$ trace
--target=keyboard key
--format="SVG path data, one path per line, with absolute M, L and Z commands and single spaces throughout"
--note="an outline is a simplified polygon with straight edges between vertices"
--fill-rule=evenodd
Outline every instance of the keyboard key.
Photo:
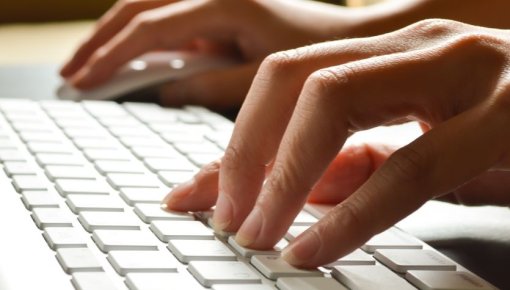
M 107 180 L 114 188 L 118 189 L 127 187 L 148 188 L 158 188 L 162 186 L 161 182 L 154 177 L 150 175 L 140 174 L 128 174 L 114 173 L 107 175 Z
M 148 203 L 157 204 L 158 207 L 165 196 L 169 193 L 170 189 L 168 188 L 120 188 L 120 196 L 125 202 L 131 206 L 133 206 L 138 203 Z
M 67 154 L 72 154 L 74 148 L 73 148 L 67 144 L 56 144 L 45 142 L 28 142 L 27 145 L 29 151 L 34 154 L 39 153 L 46 153 Z
M 241 246 L 236 242 L 235 237 L 232 235 L 228 237 L 228 242 L 231 247 L 238 253 L 242 256 L 246 258 L 250 258 L 254 255 L 279 255 L 282 250 L 286 247 L 288 243 L 287 241 L 283 239 L 271 250 L 258 250 L 246 248 Z
M 132 213 L 120 212 L 98 212 L 84 211 L 79 214 L 78 220 L 89 233 L 95 230 L 140 230 L 139 222 L 136 218 Z
M 178 260 L 184 263 L 188 263 L 192 261 L 235 261 L 237 258 L 235 254 L 226 246 L 221 242 L 217 240 L 170 240 L 167 247 Z
M 128 127 L 124 126 L 111 126 L 108 128 L 111 134 L 118 137 L 149 137 L 153 135 L 154 134 L 152 131 L 141 125 L 137 125 Z
M 208 153 L 192 153 L 187 155 L 190 161 L 200 168 L 212 162 L 213 161 L 220 159 L 223 155 L 223 153 L 218 153 L 214 154 Z
M 14 142 L 8 138 L 8 137 L 3 134 L 5 132 L 1 132 L 0 135 L 0 149 L 15 149 L 19 148 L 19 145 Z
M 106 195 L 110 194 L 113 190 L 106 182 L 97 180 L 90 180 L 68 179 L 60 179 L 55 182 L 57 191 L 63 196 L 66 196 L 72 194 L 101 194 Z
M 128 161 L 133 160 L 131 156 L 127 151 L 119 149 L 115 150 L 109 149 L 84 149 L 83 152 L 87 159 L 91 161 L 105 160 L 116 161 Z
M 23 162 L 27 161 L 27 155 L 26 155 L 22 152 L 18 150 L 0 150 L 0 162 L 4 163 L 5 162 L 14 161 Z
M 72 139 L 77 138 L 106 138 L 110 137 L 108 132 L 104 129 L 94 128 L 76 128 L 72 127 L 70 128 L 64 128 L 63 130 L 64 132 L 68 137 Z
M 374 236 L 361 247 L 364 251 L 371 253 L 378 249 L 421 249 L 422 245 L 420 241 L 413 237 L 407 234 L 402 231 L 395 228 L 392 228 Z
M 145 223 L 149 223 L 156 220 L 172 220 L 177 221 L 190 220 L 194 220 L 193 214 L 178 212 L 169 212 L 161 208 L 160 204 L 145 204 L 141 203 L 134 206 L 134 211 Z
M 44 230 L 43 236 L 46 241 L 51 249 L 55 250 L 61 248 L 81 248 L 87 246 L 85 236 L 80 235 L 81 232 L 71 227 L 49 227 Z
M 337 266 L 333 268 L 332 276 L 344 285 L 351 289 L 362 290 L 371 290 L 375 289 L 382 290 L 393 290 L 397 289 L 402 290 L 414 290 L 416 289 L 399 276 L 387 268 L 381 265 L 357 265 L 355 266 Z
M 103 101 L 87 100 L 82 102 L 83 107 L 92 115 L 96 117 L 106 117 L 104 116 L 117 117 L 122 118 L 128 116 L 128 113 L 124 110 L 122 106 L 114 102 L 110 101 Z
M 256 255 L 251 257 L 251 264 L 260 271 L 263 275 L 272 280 L 275 280 L 282 277 L 322 277 L 323 273 L 317 270 L 311 270 L 299 269 L 292 266 L 283 260 L 280 256 L 270 255 Z
M 268 285 L 262 284 L 216 284 L 211 287 L 211 289 L 216 290 L 240 290 L 238 289 L 247 290 L 276 290 L 276 288 Z
M 194 172 L 190 171 L 159 171 L 158 175 L 161 181 L 166 185 L 171 187 L 185 182 L 191 179 L 195 174 Z
M 375 265 L 375 259 L 370 255 L 359 249 L 357 249 L 352 252 L 348 254 L 334 262 L 329 264 L 328 267 L 331 267 L 341 265 Z
M 97 173 L 93 169 L 89 167 L 71 166 L 46 166 L 45 171 L 48 178 L 53 181 L 57 179 L 97 179 Z
M 199 143 L 204 141 L 204 136 L 201 134 L 197 134 L 193 133 L 184 133 L 180 134 L 170 133 L 161 133 L 161 137 L 166 141 L 170 143 L 176 143 L 174 142 L 185 143 Z
M 415 250 L 411 249 L 401 250 L 393 250 L 387 249 L 385 250 L 377 250 L 374 255 L 375 258 L 394 271 L 400 273 L 404 273 L 410 270 L 423 270 L 452 271 L 456 270 L 456 264 L 447 258 L 435 251 L 429 250 Z
M 205 289 L 192 278 L 193 277 L 186 276 L 190 274 L 184 272 L 179 273 L 127 273 L 125 282 L 130 290 L 169 290 L 169 288 L 174 289 L 199 290 Z
M 102 271 L 102 267 L 90 249 L 86 248 L 61 248 L 56 250 L 56 255 L 57 259 L 66 273 L 70 274 L 76 272 L 83 272 Z
M 172 145 L 179 151 L 185 154 L 197 153 L 202 154 L 219 154 L 223 152 L 214 144 L 208 141 L 203 140 L 205 141 L 204 142 L 198 143 L 185 143 L 177 142 Z
M 331 278 L 319 277 L 286 277 L 278 279 L 276 284 L 280 290 L 298 290 L 302 289 L 311 290 L 321 290 L 325 289 L 330 290 L 349 290 L 335 280 Z
M 184 158 L 147 158 L 143 160 L 145 164 L 152 172 L 167 171 L 188 171 L 197 172 L 198 168 L 191 162 Z
M 492 290 L 496 289 L 487 282 L 471 273 L 462 271 L 425 271 L 414 270 L 408 272 L 405 278 L 421 290 L 456 290 L 460 289 L 465 290 Z
M 199 281 L 199 283 L 206 287 L 210 287 L 214 284 L 256 284 L 261 283 L 261 280 L 254 271 L 249 268 L 248 266 L 241 262 L 233 261 L 191 261 L 189 265 L 188 269 L 193 276 Z
M 26 162 L 5 162 L 4 165 L 4 170 L 9 177 L 11 177 L 14 175 L 33 175 L 37 174 L 37 167 L 33 165 Z
M 155 239 L 154 241 L 154 236 L 147 232 L 136 230 L 95 230 L 93 233 L 92 238 L 97 245 L 101 251 L 106 252 L 113 250 L 157 250 L 157 244 Z
M 110 251 L 107 258 L 117 272 L 119 274 L 123 276 L 129 273 L 139 272 L 144 273 L 177 272 L 177 263 L 173 257 L 168 253 L 160 251 Z
M 23 203 L 28 210 L 32 210 L 34 208 L 55 208 L 59 207 L 57 198 L 56 197 L 56 193 L 49 191 L 23 191 L 22 194 L 21 199 Z
M 72 274 L 71 282 L 76 289 L 77 290 L 113 290 L 118 289 L 114 285 L 110 278 L 106 273 L 102 272 L 78 272 Z
M 164 141 L 159 138 L 156 137 L 152 138 L 130 137 L 121 137 L 119 138 L 121 142 L 121 143 L 130 148 L 137 146 L 143 146 L 155 148 L 159 148 L 163 147 L 165 148 L 168 146 Z
M 47 166 L 52 165 L 83 166 L 87 164 L 87 161 L 82 157 L 77 155 L 61 154 L 57 154 L 41 153 L 36 155 L 36 160 L 39 165 L 43 167 Z
M 58 143 L 62 143 L 62 141 L 66 139 L 62 134 L 56 133 L 31 132 L 20 132 L 19 135 L 23 142 L 27 143 L 28 142 L 39 142 Z
M 136 157 L 140 159 L 151 158 L 168 158 L 172 159 L 183 158 L 183 155 L 176 150 L 170 146 L 168 146 L 156 148 L 148 146 L 132 146 L 131 149 L 133 153 Z
M 303 211 L 301 211 L 296 217 L 293 222 L 292 224 L 296 226 L 310 226 L 314 224 L 319 220 L 307 212 Z
M 292 226 L 290 227 L 289 227 L 288 231 L 285 236 L 285 237 L 288 241 L 292 241 L 298 236 L 308 229 L 310 227 L 308 226 Z
M 41 229 L 44 229 L 48 227 L 72 227 L 72 222 L 69 216 L 65 215 L 64 211 L 59 208 L 34 208 L 32 211 L 32 217 L 37 226 Z
M 101 160 L 95 162 L 95 167 L 101 174 L 105 175 L 111 173 L 123 173 L 142 174 L 147 171 L 143 166 L 138 163 L 131 161 L 107 161 Z
M 15 187 L 16 191 L 20 192 L 25 191 L 31 191 L 38 190 L 36 191 L 46 190 L 48 189 L 50 185 L 49 184 L 46 180 L 38 176 L 32 175 L 21 175 L 17 176 L 17 175 L 12 177 L 14 187 Z
M 119 142 L 112 138 L 113 139 L 95 138 L 74 138 L 76 139 L 72 140 L 75 145 L 81 150 L 86 149 L 115 149 L 122 148 L 122 146 Z
M 66 203 L 73 212 L 77 214 L 83 211 L 89 211 L 112 212 L 120 212 L 124 211 L 124 204 L 121 199 L 115 196 L 107 195 L 100 195 L 78 194 L 74 194 L 72 195 L 68 195 L 67 198 Z
M 172 239 L 189 240 L 210 240 L 214 239 L 213 231 L 200 222 L 196 221 L 170 221 L 166 220 L 162 221 L 161 220 L 157 220 L 150 223 L 150 228 L 162 242 L 167 242 Z

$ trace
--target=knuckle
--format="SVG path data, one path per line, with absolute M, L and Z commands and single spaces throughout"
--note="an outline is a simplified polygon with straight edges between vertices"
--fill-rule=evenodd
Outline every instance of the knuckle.
M 443 19 L 425 19 L 427 20 L 422 20 L 411 26 L 410 27 L 411 32 L 420 32 L 432 37 L 449 34 L 454 31 L 458 30 L 460 24 L 455 21 Z
M 221 160 L 219 159 L 204 165 L 200 171 L 202 175 L 203 174 L 207 175 L 209 174 L 218 172 L 220 169 L 221 164 Z
M 326 97 L 331 96 L 335 90 L 340 88 L 344 89 L 349 84 L 349 80 L 353 78 L 352 77 L 353 72 L 345 65 L 342 69 L 336 70 L 329 68 L 321 69 L 311 74 L 308 78 L 305 83 L 305 88 L 313 92 L 316 92 L 318 96 Z
M 359 233 L 366 233 L 368 237 L 372 235 L 373 230 L 368 226 L 372 223 L 367 223 L 364 217 L 362 209 L 354 202 L 350 201 L 351 202 L 344 202 L 337 205 L 331 212 L 331 216 L 327 219 L 325 221 L 324 229 L 329 229 L 338 227 L 338 222 L 341 221 L 341 223 L 351 228 L 358 229 L 364 229 Z M 359 238 L 365 239 L 365 237 L 361 237 Z
M 281 74 L 287 74 L 295 68 L 299 63 L 300 58 L 299 56 L 300 54 L 298 48 L 293 50 L 284 51 L 273 53 L 271 54 L 264 59 L 261 65 L 261 71 L 265 73 L 269 73 L 270 75 Z
M 152 31 L 157 27 L 158 27 L 158 18 L 149 11 L 145 11 L 140 13 L 134 17 L 131 23 L 131 24 L 135 30 L 139 31 L 142 33 L 148 33 Z
M 242 154 L 240 152 L 237 145 L 233 144 L 230 144 L 225 151 L 225 152 L 221 160 L 222 167 L 229 170 L 236 170 L 240 168 L 242 166 L 243 162 Z
M 493 98 L 492 105 L 493 110 L 495 110 L 497 114 L 507 117 L 509 116 L 510 108 L 510 81 L 507 81 L 500 85 L 499 93 Z

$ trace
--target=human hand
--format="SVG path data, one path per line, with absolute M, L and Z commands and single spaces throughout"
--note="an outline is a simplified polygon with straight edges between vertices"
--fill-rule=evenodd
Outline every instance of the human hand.
M 237 232 L 236 239 L 241 245 L 260 249 L 272 247 L 283 236 L 311 192 L 326 184 L 339 188 L 339 197 L 328 201 L 342 201 L 326 216 L 290 244 L 282 255 L 292 264 L 303 267 L 313 267 L 329 263 L 357 248 L 372 236 L 388 228 L 430 199 L 450 194 L 464 202 L 472 203 L 485 202 L 509 204 L 510 164 L 509 152 L 510 136 L 506 130 L 510 123 L 510 76 L 508 72 L 510 61 L 510 36 L 507 31 L 477 27 L 447 20 L 427 20 L 395 32 L 375 37 L 329 42 L 274 54 L 264 60 L 258 72 L 239 115 L 231 141 L 221 162 L 205 167 L 192 182 L 175 189 L 165 201 L 168 209 L 185 210 L 199 210 L 211 207 L 217 198 L 213 222 L 218 229 Z M 340 166 L 334 169 L 344 155 L 337 153 L 351 133 L 402 119 L 422 121 L 427 132 L 408 145 L 396 151 L 384 149 L 375 155 L 370 152 L 382 148 L 368 145 L 351 158 L 358 167 Z M 340 174 L 339 178 L 323 179 L 336 172 Z M 346 188 L 353 193 L 343 191 L 343 185 L 358 180 Z
M 119 2 L 99 20 L 92 34 L 79 48 L 74 55 L 62 68 L 61 75 L 70 81 L 72 85 L 80 89 L 90 89 L 108 80 L 119 67 L 135 57 L 152 50 L 197 50 L 204 53 L 221 54 L 240 59 L 240 65 L 229 68 L 202 74 L 163 86 L 160 91 L 162 103 L 167 105 L 198 104 L 216 108 L 226 108 L 234 106 L 240 106 L 262 59 L 273 52 L 300 46 L 346 35 L 362 18 L 358 13 L 348 12 L 342 7 L 307 1 L 279 0 L 201 0 L 189 1 L 167 0 L 125 0 Z

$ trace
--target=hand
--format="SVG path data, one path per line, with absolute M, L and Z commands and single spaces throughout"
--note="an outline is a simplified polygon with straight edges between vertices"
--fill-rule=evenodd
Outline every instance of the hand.
M 125 0 L 119 2 L 100 19 L 93 33 L 79 48 L 73 57 L 61 70 L 61 74 L 79 89 L 90 89 L 108 80 L 119 67 L 135 57 L 152 50 L 197 50 L 207 53 L 225 54 L 241 59 L 241 64 L 232 68 L 206 73 L 161 87 L 162 103 L 168 105 L 180 105 L 184 103 L 193 103 L 218 108 L 227 108 L 241 104 L 262 59 L 272 52 L 344 36 L 363 18 L 359 13 L 349 12 L 342 7 L 307 1 L 279 0 L 200 0 L 188 1 L 166 0 Z
M 311 192 L 326 184 L 325 177 L 334 173 L 335 164 L 341 163 L 342 156 L 353 161 L 337 168 L 341 176 L 328 182 L 339 189 L 339 204 L 328 214 L 289 245 L 282 255 L 292 264 L 303 267 L 313 267 L 331 262 L 357 248 L 375 234 L 385 230 L 432 198 L 452 194 L 465 202 L 510 203 L 508 191 L 510 162 L 509 154 L 510 138 L 507 129 L 510 124 L 510 76 L 508 72 L 510 61 L 510 36 L 508 31 L 482 28 L 444 20 L 427 20 L 395 32 L 375 37 L 329 42 L 274 54 L 264 60 L 254 80 L 236 123 L 234 133 L 221 163 L 204 168 L 193 181 L 176 189 L 165 200 L 169 209 L 194 210 L 191 199 L 204 209 L 213 205 L 217 195 L 214 223 L 219 230 L 237 231 L 236 240 L 242 245 L 260 249 L 272 247 L 283 236 Z M 352 156 L 338 153 L 350 133 L 404 119 L 420 120 L 428 131 L 413 142 L 394 152 L 369 145 Z M 345 193 L 342 186 L 357 179 L 348 188 L 353 194 Z

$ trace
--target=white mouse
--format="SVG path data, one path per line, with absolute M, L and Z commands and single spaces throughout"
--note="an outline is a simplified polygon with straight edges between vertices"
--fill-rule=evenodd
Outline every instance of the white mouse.
M 56 91 L 57 96 L 61 99 L 74 100 L 104 100 L 113 99 L 120 96 L 161 83 L 182 78 L 205 71 L 228 66 L 235 64 L 233 60 L 229 59 L 202 55 L 201 54 L 181 52 L 152 52 L 143 55 L 131 61 L 120 69 L 112 78 L 112 79 L 104 84 L 90 90 L 82 91 L 75 88 L 65 81 Z

